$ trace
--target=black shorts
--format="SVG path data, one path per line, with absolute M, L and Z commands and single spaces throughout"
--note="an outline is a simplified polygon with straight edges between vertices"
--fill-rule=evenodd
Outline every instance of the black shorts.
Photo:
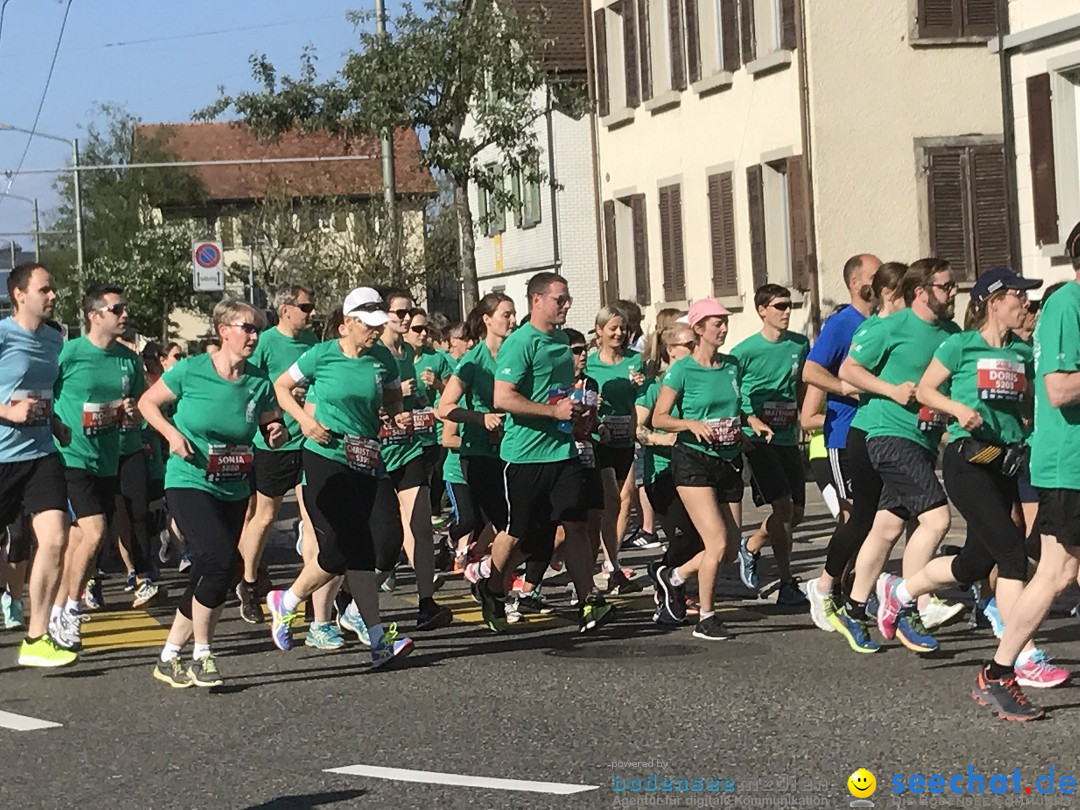
M 616 480 L 621 484 L 628 476 L 634 465 L 635 447 L 613 447 L 596 442 L 594 446 L 596 461 L 596 468 L 601 470 L 610 468 L 615 471 Z
M 605 494 L 603 481 L 600 468 L 598 466 L 582 468 L 584 481 L 583 506 L 588 511 L 603 511 L 605 507 Z
M 68 512 L 68 495 L 63 463 L 57 452 L 32 460 L 0 463 L 0 526 L 6 526 L 14 522 L 24 513 L 30 515 L 53 510 Z
M 585 482 L 584 469 L 576 458 L 557 462 L 541 463 L 507 464 L 505 470 L 506 489 L 510 518 L 508 533 L 515 538 L 524 538 L 542 525 L 572 522 L 585 522 L 587 510 L 584 503 Z
M 395 470 L 387 472 L 396 492 L 402 492 L 422 486 L 429 486 L 430 482 L 433 460 L 432 455 L 424 453 Z M 433 447 L 424 449 L 438 449 Z
M 78 468 L 65 468 L 65 477 L 67 484 L 68 502 L 76 520 L 101 515 L 108 522 L 112 517 L 115 507 L 115 502 L 118 491 L 118 478 L 96 476 L 85 470 Z
M 509 509 L 506 496 L 505 475 L 506 463 L 499 458 L 487 456 L 469 456 L 461 455 L 462 471 L 470 490 L 475 505 L 479 508 L 484 520 L 491 523 L 496 532 L 506 531 L 509 524 Z
M 303 481 L 303 461 L 302 450 L 269 450 L 256 447 L 254 453 L 254 488 L 256 492 L 270 498 L 280 498 L 296 488 Z
M 1037 534 L 1051 536 L 1064 546 L 1071 547 L 1080 546 L 1080 491 L 1068 489 L 1045 489 L 1037 487 L 1039 506 L 1034 528 Z
M 746 458 L 750 468 L 752 492 L 755 504 L 760 507 L 789 496 L 796 505 L 806 505 L 805 478 L 802 454 L 798 446 L 776 445 L 754 442 L 752 450 L 746 453 Z
M 867 452 L 871 463 L 884 483 L 878 505 L 878 510 L 889 511 L 904 520 L 909 520 L 939 507 L 947 505 L 948 499 L 935 471 L 935 455 L 920 444 L 900 437 L 885 436 L 872 438 L 867 441 Z
M 730 460 L 724 460 L 680 443 L 676 443 L 672 448 L 671 470 L 676 487 L 704 487 L 713 489 L 721 503 L 737 503 L 742 501 L 744 486 L 742 474 L 742 456 L 737 456 Z
M 318 545 L 318 564 L 326 573 L 343 574 L 348 570 L 374 571 L 376 559 L 375 545 L 371 524 L 380 479 L 354 470 L 339 462 L 305 450 L 302 457 L 308 481 L 302 492 Z

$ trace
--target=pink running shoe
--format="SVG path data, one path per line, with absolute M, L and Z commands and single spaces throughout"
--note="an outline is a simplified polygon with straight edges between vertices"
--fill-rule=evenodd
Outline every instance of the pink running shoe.
M 1022 665 L 1017 665 L 1015 669 L 1017 683 L 1025 687 L 1050 688 L 1065 684 L 1070 678 L 1070 673 L 1065 669 L 1053 663 L 1051 658 L 1041 649 L 1036 648 Z
M 479 562 L 470 562 L 465 567 L 463 575 L 465 579 L 474 584 L 481 578 Z

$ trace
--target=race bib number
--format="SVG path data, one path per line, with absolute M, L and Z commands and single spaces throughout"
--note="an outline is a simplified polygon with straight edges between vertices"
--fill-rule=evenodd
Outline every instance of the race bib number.
M 347 466 L 353 470 L 371 476 L 376 476 L 380 463 L 380 443 L 376 440 L 347 434 L 344 441 Z
M 715 445 L 722 446 L 728 446 L 733 445 L 740 441 L 742 434 L 741 417 L 725 417 L 721 418 L 706 420 L 705 424 L 709 427 L 712 434 L 712 440 Z
M 977 387 L 979 400 L 994 400 L 1017 401 L 1023 398 L 1027 387 L 1025 368 L 1022 363 L 1005 359 L 982 359 L 977 362 Z
M 918 413 L 918 429 L 922 431 L 933 431 L 942 430 L 946 427 L 948 418 L 946 414 L 935 411 L 924 405 L 922 405 Z
M 53 414 L 53 392 L 41 390 L 18 390 L 13 392 L 10 404 L 14 406 L 25 400 L 32 399 L 36 400 L 33 407 L 29 412 L 26 426 L 35 426 L 45 424 L 51 421 Z
M 786 430 L 790 428 L 795 424 L 797 408 L 795 402 L 764 402 L 760 418 L 775 431 Z
M 412 421 L 404 428 L 398 426 L 396 420 L 391 420 L 382 422 L 379 437 L 383 445 L 401 445 L 410 443 L 413 437 L 413 423 Z
M 107 403 L 85 403 L 83 407 L 82 424 L 84 435 L 89 436 L 99 435 L 113 429 L 119 424 L 122 407 L 122 402 L 118 400 Z
M 607 428 L 611 441 L 626 440 L 632 438 L 631 433 L 631 416 L 609 416 L 604 419 L 603 423 Z
M 251 446 L 243 445 L 211 444 L 208 448 L 208 456 L 206 472 L 206 480 L 212 483 L 225 483 L 246 480 L 253 466 L 254 455 Z
M 591 442 L 585 441 L 576 441 L 575 443 L 577 450 L 580 463 L 585 468 L 590 469 L 594 469 L 596 465 L 596 461 L 594 448 Z
M 433 433 L 436 421 L 433 409 L 429 408 L 412 410 L 413 424 L 413 429 L 415 433 L 421 433 L 428 434 Z

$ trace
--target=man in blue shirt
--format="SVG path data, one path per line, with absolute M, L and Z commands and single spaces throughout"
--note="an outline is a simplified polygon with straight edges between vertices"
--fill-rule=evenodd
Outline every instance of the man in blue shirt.
M 29 513 L 38 548 L 30 579 L 31 613 L 27 638 L 20 644 L 18 662 L 22 666 L 57 667 L 75 663 L 78 654 L 60 648 L 48 634 L 49 613 L 60 586 L 68 534 L 67 491 L 63 466 L 53 438 L 66 445 L 71 434 L 53 415 L 53 387 L 58 374 L 58 360 L 63 341 L 58 327 L 50 323 L 57 299 L 49 270 L 35 262 L 15 266 L 7 280 L 9 298 L 15 309 L 14 315 L 0 322 L 0 526 L 10 525 L 23 513 Z

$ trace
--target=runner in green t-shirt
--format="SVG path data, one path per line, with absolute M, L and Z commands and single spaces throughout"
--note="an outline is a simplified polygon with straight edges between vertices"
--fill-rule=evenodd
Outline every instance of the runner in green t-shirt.
M 764 284 L 754 294 L 755 309 L 762 322 L 762 330 L 739 343 L 730 353 L 738 361 L 744 412 L 755 415 L 771 427 L 774 435 L 767 441 L 753 438 L 749 429 L 744 431 L 753 444 L 746 456 L 751 472 L 755 503 L 759 506 L 770 505 L 772 513 L 751 536 L 741 538 L 738 556 L 740 576 L 745 586 L 756 592 L 760 584 L 757 568 L 761 550 L 768 542 L 773 550 L 780 582 L 777 604 L 797 608 L 808 606 L 808 601 L 791 572 L 790 560 L 794 528 L 801 522 L 805 509 L 805 481 L 803 460 L 798 448 L 798 414 L 802 391 L 802 369 L 809 351 L 809 341 L 805 336 L 788 330 L 793 306 L 790 290 L 777 284 Z
M 224 682 L 210 647 L 237 564 L 237 548 L 250 491 L 248 481 L 253 463 L 253 439 L 260 430 L 272 449 L 288 438 L 266 373 L 249 364 L 265 321 L 262 312 L 241 301 L 225 300 L 214 306 L 213 325 L 222 345 L 216 353 L 191 356 L 171 367 L 139 400 L 139 409 L 148 423 L 165 438 L 171 451 L 166 466 L 166 497 L 169 509 L 187 543 L 193 559 L 189 580 L 153 676 L 175 688 L 219 686 Z M 179 653 L 193 636 L 195 645 L 191 664 L 185 671 Z M 164 415 L 162 408 L 175 402 L 173 422 Z
M 440 435 L 445 454 L 442 470 L 443 484 L 450 503 L 451 513 L 449 535 L 454 548 L 453 572 L 464 574 L 467 563 L 468 546 L 473 539 L 474 525 L 478 519 L 475 512 L 476 508 L 462 466 L 460 452 L 464 425 L 443 419 L 438 412 L 443 398 L 441 393 L 436 411 L 441 425 Z M 448 372 L 444 380 L 444 392 L 459 362 L 473 345 L 464 322 L 449 325 L 444 335 L 447 348 L 440 351 L 446 361 Z
M 257 585 L 261 561 L 269 531 L 278 514 L 284 497 L 290 490 L 296 493 L 302 524 L 305 528 L 309 523 L 301 494 L 303 435 L 294 419 L 286 413 L 282 417 L 290 438 L 280 448 L 270 449 L 261 435 L 255 437 L 254 490 L 239 548 L 243 564 L 241 580 L 236 586 L 241 618 L 249 624 L 261 624 L 264 620 Z M 314 294 L 310 288 L 300 285 L 288 285 L 276 291 L 272 303 L 278 318 L 277 324 L 263 332 L 250 363 L 266 372 L 271 381 L 275 380 L 306 351 L 319 341 L 310 328 L 311 317 L 315 309 Z M 336 589 L 329 587 L 313 596 L 314 620 L 309 629 L 306 645 L 324 649 L 337 649 L 344 644 L 329 618 Z M 298 402 L 303 402 L 307 391 L 299 386 L 292 391 Z M 314 538 L 305 532 L 303 542 L 313 548 Z

